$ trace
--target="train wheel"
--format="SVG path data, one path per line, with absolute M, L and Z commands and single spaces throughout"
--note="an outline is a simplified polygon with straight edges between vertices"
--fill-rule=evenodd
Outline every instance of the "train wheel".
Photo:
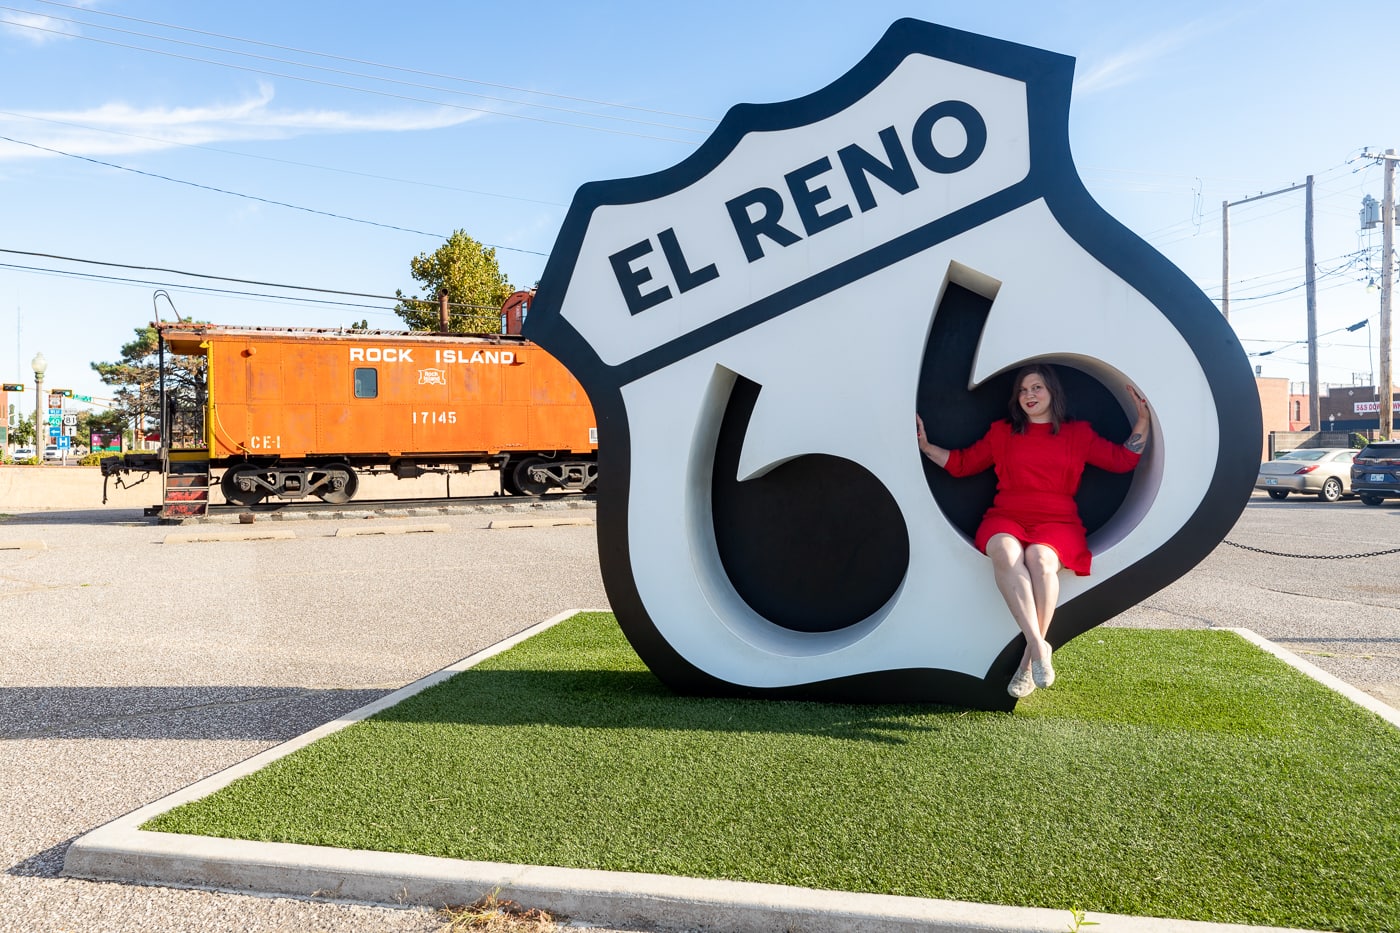
M 530 474 L 531 469 L 542 465 L 545 461 L 538 457 L 526 457 L 512 465 L 507 488 L 514 492 L 518 490 L 518 494 L 526 496 L 541 496 L 552 486 L 548 481 L 533 479 Z
M 358 490 L 358 478 L 354 469 L 347 463 L 330 463 L 323 468 L 326 475 L 326 483 L 314 493 L 323 501 L 334 504 L 340 504 L 350 501 Z
M 251 481 L 251 475 L 258 473 L 258 468 L 252 465 L 232 466 L 224 472 L 220 482 L 221 490 L 226 501 L 234 505 L 245 506 L 256 505 L 266 497 L 266 490 Z M 240 477 L 249 478 L 245 485 L 240 483 Z
M 522 491 L 516 484 L 514 476 L 514 464 L 509 464 L 501 469 L 500 474 L 501 485 L 504 491 L 513 496 L 520 496 L 525 494 Z

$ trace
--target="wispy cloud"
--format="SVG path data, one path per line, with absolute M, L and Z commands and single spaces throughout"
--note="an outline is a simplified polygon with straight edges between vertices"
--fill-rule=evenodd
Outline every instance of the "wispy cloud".
M 1222 23 L 1216 20 L 1198 20 L 1172 30 L 1157 33 L 1146 41 L 1127 47 L 1116 54 L 1094 64 L 1077 77 L 1074 83 L 1074 93 L 1078 95 L 1089 94 L 1128 84 L 1147 76 L 1155 63 L 1190 45 L 1202 36 L 1221 27 Z
M 484 114 L 452 108 L 426 108 L 417 110 L 365 113 L 320 109 L 289 110 L 273 107 L 273 85 L 264 82 L 255 95 L 241 101 L 194 106 L 142 107 L 116 102 L 82 110 L 57 110 L 0 112 L 0 135 L 73 154 L 96 157 L 149 152 L 183 146 L 288 139 L 300 136 L 356 132 L 405 132 L 437 129 L 462 124 Z M 51 157 L 52 153 L 0 141 L 0 160 Z

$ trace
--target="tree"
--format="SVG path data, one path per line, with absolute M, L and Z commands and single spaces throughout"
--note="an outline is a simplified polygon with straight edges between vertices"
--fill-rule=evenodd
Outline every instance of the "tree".
M 445 288 L 448 297 L 451 331 L 465 333 L 495 333 L 500 331 L 500 308 L 514 290 L 498 266 L 494 248 L 485 247 L 461 230 L 455 230 L 440 249 L 430 254 L 421 254 L 410 261 L 411 276 L 423 286 L 429 297 L 405 296 L 402 291 L 395 290 L 399 302 L 393 310 L 414 330 L 440 331 L 439 296 Z
M 33 413 L 20 414 L 17 425 L 10 432 L 10 439 L 17 446 L 35 445 L 34 418 Z
M 115 387 L 114 395 L 123 419 L 133 425 L 138 445 L 146 432 L 148 423 L 153 420 L 159 425 L 160 386 L 159 381 L 159 340 L 154 324 L 135 329 L 136 338 L 121 348 L 121 358 L 115 362 L 92 362 L 92 367 L 105 384 Z M 166 353 L 166 383 L 167 401 L 181 416 L 174 433 L 203 437 L 203 430 L 190 422 L 192 418 L 202 415 L 205 389 L 205 358 L 201 356 L 177 355 Z

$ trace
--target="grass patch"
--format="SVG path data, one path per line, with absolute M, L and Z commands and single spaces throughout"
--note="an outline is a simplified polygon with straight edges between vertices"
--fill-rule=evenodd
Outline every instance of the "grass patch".
M 483 860 L 695 876 L 1016 905 L 1348 931 L 1400 930 L 1400 730 L 1327 690 L 1229 632 L 1096 629 L 1057 653 L 1058 684 L 1023 701 L 1014 715 L 914 706 L 885 707 L 675 697 L 645 669 L 607 614 L 581 614 L 470 670 L 146 825 L 146 829 Z

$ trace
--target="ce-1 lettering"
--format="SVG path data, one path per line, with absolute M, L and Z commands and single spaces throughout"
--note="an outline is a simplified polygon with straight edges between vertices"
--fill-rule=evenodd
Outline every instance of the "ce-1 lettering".
M 280 449 L 282 445 L 280 435 L 255 435 L 250 437 L 247 445 L 249 450 L 271 450 Z

